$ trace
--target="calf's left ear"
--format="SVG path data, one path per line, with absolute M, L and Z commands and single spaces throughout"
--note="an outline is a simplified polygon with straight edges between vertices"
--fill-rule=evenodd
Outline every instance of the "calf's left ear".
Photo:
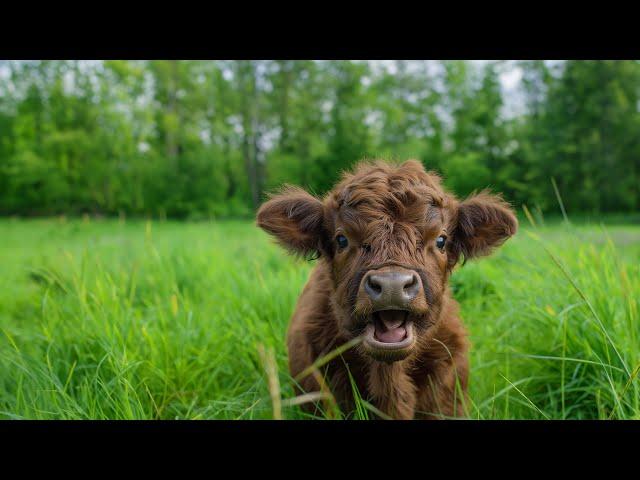
M 257 214 L 257 225 L 270 234 L 284 247 L 292 253 L 307 256 L 323 253 L 327 250 L 326 238 L 324 226 L 324 208 L 321 201 L 300 188 L 291 186 L 287 186 L 279 193 L 273 196 L 261 206 Z
M 487 255 L 516 233 L 518 226 L 518 221 L 510 205 L 499 196 L 484 191 L 470 197 L 458 205 L 457 216 L 451 244 L 455 259 L 462 253 L 466 259 Z

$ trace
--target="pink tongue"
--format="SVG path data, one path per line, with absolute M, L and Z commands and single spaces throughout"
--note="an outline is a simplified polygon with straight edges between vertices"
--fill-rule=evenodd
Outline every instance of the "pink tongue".
M 383 311 L 379 313 L 380 322 L 376 322 L 375 336 L 380 341 L 386 343 L 394 343 L 401 342 L 406 337 L 406 330 L 404 326 L 404 322 L 406 317 L 406 312 L 398 311 Z
M 385 343 L 396 343 L 400 342 L 404 339 L 406 335 L 406 331 L 404 327 L 398 327 L 398 328 L 382 332 L 376 329 L 375 335 L 378 340 Z

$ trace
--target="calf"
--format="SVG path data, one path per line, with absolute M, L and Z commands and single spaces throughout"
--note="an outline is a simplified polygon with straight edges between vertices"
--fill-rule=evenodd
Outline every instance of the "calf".
M 397 167 L 382 162 L 362 163 L 321 200 L 296 187 L 288 187 L 262 205 L 257 215 L 257 224 L 292 253 L 320 258 L 298 301 L 287 335 L 290 371 L 294 378 L 320 357 L 359 336 L 362 341 L 325 365 L 325 377 L 332 393 L 343 410 L 353 408 L 352 378 L 361 395 L 386 415 L 396 419 L 433 418 L 464 416 L 468 369 L 466 334 L 448 284 L 450 274 L 457 262 L 488 254 L 516 232 L 518 224 L 511 207 L 498 196 L 483 192 L 461 201 L 445 191 L 438 176 L 425 170 L 419 161 L 410 160 Z M 300 378 L 301 391 L 320 391 L 317 374 Z

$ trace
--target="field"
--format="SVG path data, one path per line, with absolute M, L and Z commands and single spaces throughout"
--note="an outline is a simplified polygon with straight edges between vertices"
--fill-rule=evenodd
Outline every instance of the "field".
M 281 417 L 306 418 L 292 402 L 294 385 L 287 372 L 284 339 L 290 314 L 313 263 L 288 257 L 249 222 L 208 222 L 192 223 L 51 218 L 44 220 L 0 220 L 0 418 L 91 419 L 248 419 Z M 522 219 L 519 233 L 492 257 L 471 262 L 455 271 L 452 282 L 471 341 L 470 417 L 482 419 L 632 419 L 640 419 L 640 299 L 640 226 L 613 222 L 607 224 L 551 222 L 532 224 Z M 367 418 L 366 407 L 354 413 L 342 412 L 345 418 Z M 281 407 L 271 398 L 270 389 L 283 401 Z

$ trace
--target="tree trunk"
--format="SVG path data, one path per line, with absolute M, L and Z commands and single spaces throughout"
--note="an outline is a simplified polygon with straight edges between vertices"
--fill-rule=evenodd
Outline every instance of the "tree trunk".
M 281 80 L 281 90 L 279 110 L 279 120 L 281 131 L 280 142 L 280 149 L 284 152 L 290 153 L 292 149 L 291 147 L 289 127 L 289 101 L 290 89 L 293 77 L 293 69 L 291 61 L 283 60 L 278 62 L 279 64 Z
M 178 65 L 176 60 L 170 60 L 171 70 L 171 75 L 167 87 L 167 92 L 168 100 L 167 109 L 171 116 L 172 117 L 178 119 L 177 124 L 174 130 L 173 126 L 167 130 L 166 137 L 166 148 L 167 156 L 172 159 L 176 158 L 178 154 L 178 150 L 177 131 L 179 127 L 179 121 L 177 111 L 178 70 Z
M 258 170 L 257 169 L 257 141 L 255 129 L 256 113 L 256 83 L 255 68 L 251 61 L 238 61 L 238 71 L 241 90 L 241 110 L 243 131 L 242 146 L 242 152 L 246 169 L 253 208 L 257 209 L 259 201 Z

